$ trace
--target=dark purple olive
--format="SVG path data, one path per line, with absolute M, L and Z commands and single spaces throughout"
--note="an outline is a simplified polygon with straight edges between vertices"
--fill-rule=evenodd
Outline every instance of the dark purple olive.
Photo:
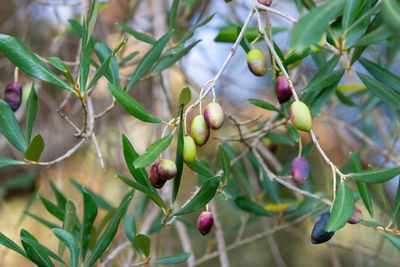
M 149 175 L 150 184 L 151 183 L 153 187 L 158 188 L 162 188 L 166 181 L 162 178 L 161 177 L 158 172 L 158 167 L 160 163 L 158 162 L 152 163 Z
M 11 108 L 14 112 L 17 111 L 21 104 L 22 100 L 22 88 L 20 84 L 16 83 L 10 83 L 6 88 L 4 98 L 5 102 L 9 104 Z
M 353 215 L 351 217 L 348 221 L 348 223 L 352 224 L 356 224 L 362 220 L 363 220 L 363 216 L 361 210 L 357 209 L 359 208 L 354 207 L 353 211 Z
M 205 108 L 203 114 L 206 122 L 208 126 L 212 129 L 217 130 L 222 127 L 222 126 L 224 122 L 224 113 L 222 107 L 217 103 L 209 103 Z
M 282 75 L 281 75 L 277 77 L 276 82 L 276 92 L 278 100 L 280 104 L 284 103 L 290 100 L 292 93 L 290 86 L 286 78 Z
M 291 168 L 291 174 L 293 178 L 294 181 L 299 184 L 304 184 L 307 182 L 309 174 L 309 165 L 305 157 L 297 157 L 293 160 Z
M 311 240 L 312 244 L 318 244 L 326 242 L 330 240 L 334 234 L 336 232 L 326 232 L 325 229 L 330 217 L 330 212 L 326 212 L 321 215 L 321 216 L 314 226 L 314 227 L 311 234 Z
M 199 232 L 203 235 L 205 235 L 209 233 L 213 225 L 213 216 L 211 212 L 205 211 L 201 213 L 198 219 L 197 227 L 198 227 Z
M 258 3 L 269 7 L 272 3 L 272 0 L 257 0 Z
M 177 170 L 175 163 L 171 160 L 165 159 L 160 162 L 157 169 L 158 170 L 158 174 L 161 178 L 165 180 L 169 180 L 175 177 Z

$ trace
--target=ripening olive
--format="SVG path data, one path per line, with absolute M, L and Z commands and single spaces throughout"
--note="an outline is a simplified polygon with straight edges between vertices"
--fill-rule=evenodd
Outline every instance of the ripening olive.
M 247 62 L 249 70 L 255 75 L 258 76 L 263 76 L 265 75 L 267 71 L 267 67 L 265 58 L 262 52 L 258 49 L 253 49 L 248 52 L 247 57 Z
M 351 217 L 348 221 L 348 223 L 352 224 L 356 224 L 362 220 L 363 220 L 363 216 L 361 210 L 357 209 L 359 208 L 354 207 L 352 216 Z
M 307 182 L 309 174 L 309 165 L 305 157 L 297 157 L 293 160 L 291 168 L 291 174 L 293 178 L 294 181 L 299 184 L 304 184 Z
M 292 95 L 292 92 L 289 84 L 286 78 L 282 75 L 281 75 L 277 77 L 276 82 L 276 92 L 278 100 L 279 103 L 281 104 L 286 102 L 289 101 Z
M 175 162 L 171 160 L 165 159 L 159 163 L 157 170 L 160 177 L 165 180 L 169 180 L 175 177 L 177 170 Z
M 269 7 L 272 3 L 272 0 L 257 0 L 258 3 Z
M 222 127 L 222 126 L 224 122 L 224 113 L 222 107 L 217 103 L 209 103 L 205 108 L 203 114 L 206 122 L 208 126 L 212 129 L 217 130 Z
M 149 176 L 150 183 L 151 183 L 153 187 L 158 188 L 162 188 L 166 181 L 167 180 L 162 179 L 159 174 L 158 171 L 158 167 L 160 163 L 158 162 L 156 162 L 151 165 Z
M 311 130 L 312 126 L 312 119 L 309 108 L 302 102 L 300 101 L 296 101 L 292 103 L 289 111 L 291 120 L 293 125 L 299 130 L 308 132 Z
M 205 235 L 209 233 L 213 225 L 213 216 L 211 212 L 205 211 L 201 213 L 198 219 L 197 227 L 198 227 L 199 232 L 203 235 Z
M 195 143 L 200 146 L 204 145 L 207 141 L 209 137 L 210 133 L 210 130 L 207 124 L 203 115 L 197 115 L 193 120 L 191 126 L 191 135 Z

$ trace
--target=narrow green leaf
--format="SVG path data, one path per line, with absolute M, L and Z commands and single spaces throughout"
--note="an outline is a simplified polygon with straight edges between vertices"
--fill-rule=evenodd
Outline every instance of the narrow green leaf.
M 139 249 L 134 241 L 134 237 L 136 236 L 136 224 L 134 216 L 130 213 L 127 213 L 124 218 L 124 222 L 125 232 L 126 236 L 128 239 L 136 249 Z
M 57 205 L 60 209 L 65 210 L 66 205 L 67 201 L 66 197 L 65 196 L 62 192 L 61 193 L 53 182 L 54 181 L 50 180 L 50 185 L 55 196 L 57 201 Z
M 45 145 L 44 141 L 41 135 L 39 134 L 32 139 L 32 140 L 30 144 L 24 154 L 26 159 L 28 160 L 35 161 L 35 162 L 39 161 L 41 155 L 44 149 Z
M 84 205 L 82 224 L 80 236 L 81 257 L 84 261 L 86 255 L 89 244 L 90 238 L 91 229 L 98 212 L 98 208 L 96 203 L 89 193 L 87 191 L 85 187 L 83 190 L 83 205 Z
M 112 84 L 109 83 L 107 87 L 119 103 L 133 116 L 140 120 L 145 122 L 156 123 L 161 123 L 164 122 L 160 119 L 148 113 L 148 111 L 138 102 L 125 92 L 121 90 L 116 86 Z
M 152 37 L 143 33 L 138 32 L 134 30 L 128 26 L 124 24 L 120 23 L 115 23 L 120 27 L 126 32 L 134 37 L 140 41 L 153 45 L 158 41 L 156 40 Z
M 69 179 L 70 183 L 81 192 L 83 192 L 83 190 L 87 190 L 85 191 L 91 196 L 98 206 L 104 209 L 109 210 L 113 208 L 114 207 L 105 200 L 105 199 L 88 188 L 85 187 L 73 179 Z
M 76 83 L 75 82 L 72 74 L 69 68 L 68 67 L 60 58 L 56 57 L 47 57 L 46 60 L 61 72 L 66 79 L 72 84 Z
M 294 146 L 294 143 L 291 138 L 290 138 L 283 134 L 275 132 L 270 132 L 264 137 L 266 137 L 272 141 L 273 141 L 277 143 L 292 146 Z
M 349 187 L 348 187 L 344 181 L 341 181 L 333 205 L 331 212 L 330 218 L 327 225 L 325 229 L 326 232 L 336 231 L 342 228 L 350 218 L 353 214 L 354 204 L 353 193 Z
M 119 86 L 120 81 L 119 76 L 119 65 L 115 55 L 124 44 L 125 46 L 125 40 L 120 43 L 120 44 L 114 51 L 109 48 L 105 43 L 97 42 L 93 47 L 93 49 L 102 64 L 102 65 L 107 64 L 107 60 L 111 55 L 111 61 L 110 59 L 109 67 L 106 71 L 104 75 L 110 83 L 115 84 L 113 85 Z
M 248 99 L 247 101 L 252 104 L 258 107 L 268 110 L 275 111 L 280 113 L 281 111 L 273 105 L 269 103 L 262 100 L 256 99 Z
M 157 260 L 155 260 L 151 263 L 156 264 L 173 264 L 185 262 L 190 256 L 192 254 L 185 252 L 183 253 L 176 254 L 169 256 L 167 256 Z
M 94 28 L 98 13 L 99 9 L 99 0 L 93 0 L 89 16 L 87 30 L 87 36 L 88 36 L 86 45 L 87 44 L 88 44 Z
M 36 117 L 38 109 L 38 98 L 35 91 L 35 81 L 33 81 L 29 96 L 27 101 L 26 108 L 26 143 L 29 144 L 31 139 L 32 131 L 33 127 Z
M 220 181 L 219 181 L 218 177 L 216 177 L 208 180 L 203 184 L 198 193 L 194 196 L 192 200 L 175 213 L 173 215 L 177 216 L 187 214 L 198 210 L 205 206 L 205 205 L 211 201 L 215 194 L 218 187 Z
M 166 149 L 167 149 L 171 142 L 173 137 L 173 133 L 170 134 L 158 140 L 152 144 L 146 149 L 146 153 L 143 154 L 134 160 L 134 166 L 137 168 L 147 167 L 148 166 L 155 161 L 160 154 Z
M 19 161 L 3 157 L 0 157 L 0 169 L 3 168 L 11 166 L 20 165 L 22 165 L 26 163 L 22 161 Z
M 149 50 L 139 63 L 137 67 L 132 75 L 130 80 L 127 86 L 127 91 L 141 78 L 148 72 L 156 61 L 160 56 L 164 48 L 168 42 L 172 35 L 172 32 L 168 32 L 155 43 L 153 47 Z
M 389 233 L 383 232 L 379 232 L 382 233 L 396 248 L 396 249 L 400 251 L 400 237 L 398 235 L 394 235 Z
M 369 227 L 374 228 L 379 226 L 383 226 L 382 225 L 374 221 L 363 220 L 359 222 L 359 224 Z
M 214 17 L 216 13 L 213 14 L 206 18 L 197 25 L 185 35 L 183 37 L 180 41 L 179 39 L 178 45 L 177 43 L 178 46 L 183 44 L 188 40 L 193 37 L 195 30 L 205 25 Z
M 228 154 L 224 148 L 223 146 L 219 145 L 218 147 L 218 151 L 219 159 L 221 163 L 222 169 L 224 173 L 225 179 L 229 179 L 230 175 L 230 159 Z
M 400 179 L 397 187 L 397 191 L 394 204 L 393 211 L 393 220 L 395 220 L 400 211 Z
M 125 214 L 129 204 L 133 196 L 134 190 L 125 195 L 121 203 L 117 209 L 110 222 L 103 234 L 99 239 L 93 249 L 89 257 L 84 266 L 89 267 L 93 265 L 102 255 L 109 245 L 113 239 L 118 229 L 119 224 L 121 219 Z
M 165 209 L 166 207 L 164 202 L 160 196 L 158 195 L 157 191 L 154 191 L 126 177 L 118 174 L 115 175 L 115 176 L 120 179 L 126 184 L 131 187 L 144 193 L 157 204 L 160 208 Z
M 123 65 L 138 55 L 139 53 L 140 52 L 137 51 L 133 52 L 127 56 L 122 59 L 118 64 L 121 65 Z
M 178 105 L 179 107 L 183 106 L 184 107 L 190 102 L 191 98 L 191 91 L 189 87 L 187 86 L 186 86 L 181 90 L 178 101 Z
M 69 200 L 68 200 L 65 207 L 65 214 L 64 218 L 63 225 L 62 229 L 69 233 L 72 233 L 76 222 L 77 221 L 76 208 L 73 202 Z M 65 247 L 64 243 L 60 241 L 59 245 L 58 254 L 62 257 L 64 253 Z
M 392 30 L 394 34 L 400 35 L 400 7 L 397 1 L 387 0 L 382 0 L 382 10 L 385 24 Z
M 140 254 L 144 254 L 147 258 L 149 256 L 150 250 L 150 238 L 145 235 L 141 234 L 138 234 L 133 238 L 135 245 L 136 243 L 138 247 L 142 253 Z
M 175 29 L 175 25 L 176 17 L 178 9 L 179 4 L 179 0 L 173 0 L 171 7 L 169 11 L 168 18 L 168 25 L 170 30 L 171 30 Z
M 30 217 L 31 217 L 39 222 L 45 226 L 50 229 L 59 227 L 59 225 L 57 225 L 46 220 L 42 218 L 27 211 L 25 211 L 24 214 L 25 214 Z
M 30 260 L 39 266 L 47 266 L 54 267 L 54 265 L 50 259 L 48 255 L 49 254 L 48 249 L 40 244 L 35 237 L 30 234 L 30 233 L 23 229 L 21 229 L 20 234 L 21 238 L 21 242 Z
M 41 196 L 39 196 L 39 198 L 42 202 L 48 212 L 58 219 L 62 221 L 64 221 L 64 217 L 65 215 L 64 210 L 61 209 L 56 205 L 47 199 Z
M 208 167 L 204 166 L 205 165 L 199 162 L 200 161 L 195 160 L 193 163 L 187 164 L 188 167 L 195 172 L 199 174 L 208 178 L 212 178 L 216 176 L 215 175 Z
M 356 181 L 356 184 L 359 191 L 364 204 L 368 211 L 372 218 L 373 216 L 374 218 L 374 214 L 372 206 L 371 194 L 368 188 L 366 183 L 358 181 Z M 354 173 L 360 172 L 362 171 L 362 167 L 360 162 L 358 158 L 354 153 L 350 153 L 350 157 L 353 170 Z
M 264 209 L 264 208 L 260 206 L 251 200 L 249 197 L 245 196 L 240 196 L 236 198 L 235 198 L 234 202 L 239 208 L 250 213 L 261 216 L 272 216 L 272 214 Z
M 236 40 L 238 36 L 238 32 L 237 30 L 238 26 L 233 26 L 229 27 L 226 27 L 219 30 L 218 34 L 213 41 L 218 42 L 225 42 L 234 43 Z M 256 39 L 259 34 L 258 28 L 256 27 L 248 27 L 246 30 L 245 35 L 246 39 L 250 42 L 252 42 Z M 273 34 L 281 32 L 288 30 L 286 29 L 288 28 L 271 28 L 272 35 Z M 268 29 L 266 26 L 265 30 L 268 31 Z M 261 37 L 258 41 L 262 41 Z
M 67 231 L 64 230 L 59 228 L 54 228 L 56 229 L 52 229 L 52 230 L 56 237 L 66 245 L 70 251 L 70 266 L 73 267 L 77 267 L 79 263 L 79 248 L 77 240 L 76 240 L 72 234 Z
M 66 263 L 56 254 L 45 246 L 36 241 L 36 238 L 35 240 L 25 237 L 21 237 L 21 241 L 23 242 L 31 249 L 37 250 L 37 252 L 42 254 L 43 258 L 47 257 L 45 256 L 51 257 L 63 264 L 66 265 Z M 51 266 L 53 266 L 52 264 L 51 262 Z
M 392 32 L 388 29 L 387 28 L 382 26 L 366 34 L 356 42 L 353 45 L 353 47 L 359 47 L 366 46 L 377 43 L 383 40 L 385 40 L 392 36 Z
M 365 69 L 378 81 L 395 91 L 399 93 L 400 93 L 400 78 L 385 68 L 371 61 L 364 58 L 360 58 L 358 61 L 362 64 Z
M 0 99 L 0 133 L 15 147 L 22 152 L 25 152 L 27 148 L 27 144 L 24 136 L 23 135 L 17 120 L 10 106 L 4 101 Z M 0 36 L 1 39 L 1 33 Z
M 400 94 L 394 92 L 389 88 L 383 84 L 369 77 L 358 72 L 356 73 L 365 85 L 374 95 L 382 100 L 395 109 L 400 109 Z
M 174 177 L 173 189 L 171 199 L 173 205 L 175 201 L 180 187 L 180 183 L 182 175 L 183 169 L 183 148 L 184 142 L 183 121 L 183 110 L 185 103 L 189 99 L 190 102 L 190 88 L 189 91 L 189 96 L 188 98 L 188 93 L 184 93 L 184 91 L 188 91 L 184 89 L 185 90 L 181 92 L 180 98 L 179 96 L 180 108 L 180 121 L 178 133 L 178 137 L 175 163 L 177 167 L 177 173 L 175 179 Z M 185 94 L 181 97 L 182 93 Z
M 349 8 L 355 8 L 354 5 L 357 5 L 357 10 L 353 13 L 351 15 L 353 19 L 351 21 L 352 25 L 349 27 L 343 28 L 344 34 L 343 33 L 344 41 L 344 45 L 347 50 L 349 48 L 364 35 L 367 30 L 370 23 L 370 17 L 369 13 L 371 12 L 371 0 L 363 0 L 359 3 L 352 3 L 357 1 L 345 1 L 346 5 L 349 4 L 353 6 Z M 349 12 L 345 6 L 344 12 Z M 353 20 L 358 17 L 357 21 Z
M 14 251 L 27 258 L 29 257 L 27 255 L 22 248 L 17 245 L 17 244 L 7 237 L 4 234 L 0 233 L 0 244 Z
M 349 28 L 351 24 L 355 21 L 356 17 L 357 14 L 363 1 L 364 0 L 353 0 L 351 1 L 345 1 L 345 5 L 344 12 L 342 20 L 342 26 L 343 30 L 345 30 Z
M 66 82 L 61 79 L 53 72 L 36 56 L 19 40 L 12 36 L 0 34 L 0 49 L 9 60 L 27 74 L 35 78 L 49 83 L 61 88 L 74 92 L 74 91 Z
M 169 50 L 167 54 L 163 55 L 157 63 L 151 73 L 155 73 L 160 72 L 172 66 L 177 62 L 184 56 L 189 53 L 192 48 L 198 44 L 201 40 L 197 40 L 191 44 L 186 47 L 179 47 L 174 49 L 173 51 Z
M 288 131 L 288 135 L 290 139 L 294 142 L 296 142 L 300 139 L 300 135 L 297 129 L 293 126 L 291 125 L 293 124 L 287 124 Z
M 307 93 L 319 91 L 326 87 L 331 86 L 338 83 L 343 76 L 344 72 L 344 69 L 340 69 L 319 77 L 308 84 L 302 91 L 302 93 Z
M 321 39 L 323 34 L 327 29 L 329 21 L 335 18 L 339 13 L 343 6 L 343 0 L 334 0 L 326 3 L 317 7 L 312 9 L 308 14 L 302 17 L 295 25 L 292 30 L 290 41 L 290 47 L 298 51 L 305 49 L 314 44 L 317 44 Z

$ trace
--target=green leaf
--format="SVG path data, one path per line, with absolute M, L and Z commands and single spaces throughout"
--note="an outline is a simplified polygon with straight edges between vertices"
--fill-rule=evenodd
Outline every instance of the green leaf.
M 168 53 L 168 54 L 163 55 L 157 63 L 151 73 L 155 73 L 160 72 L 172 66 L 177 62 L 184 56 L 189 53 L 192 48 L 198 44 L 201 40 L 197 40 L 191 44 L 186 47 L 179 47 L 174 49 L 167 52 Z M 170 53 L 169 54 L 168 52 L 172 52 Z
M 188 167 L 195 172 L 199 174 L 208 178 L 212 178 L 216 176 L 215 175 L 208 167 L 204 166 L 205 165 L 199 162 L 200 161 L 195 160 L 193 163 L 187 164 Z
M 260 206 L 251 200 L 249 197 L 245 196 L 240 196 L 236 198 L 235 198 L 234 202 L 239 208 L 250 213 L 261 216 L 272 216 L 272 214 L 264 209 L 264 208 Z
M 112 94 L 121 105 L 133 116 L 140 120 L 145 122 L 156 123 L 161 123 L 164 122 L 160 119 L 148 113 L 148 111 L 138 102 L 125 92 L 121 90 L 116 86 L 112 84 L 108 83 L 108 88 Z
M 185 35 L 184 36 L 181 40 L 180 39 L 177 45 L 179 45 L 178 46 L 183 44 L 188 40 L 193 37 L 195 30 L 205 25 L 214 17 L 216 13 L 213 14 L 206 18 L 197 25 Z
M 376 228 L 374 227 L 382 226 L 382 225 L 374 221 L 363 220 L 359 222 L 359 224 L 369 227 Z
M 12 250 L 29 259 L 27 255 L 22 248 L 17 245 L 17 244 L 7 237 L 4 234 L 0 233 L 0 244 Z
M 308 14 L 302 17 L 295 25 L 292 30 L 290 41 L 290 47 L 298 51 L 305 49 L 314 44 L 317 44 L 321 39 L 323 34 L 327 29 L 329 21 L 335 18 L 339 13 L 343 6 L 343 0 L 333 0 L 324 4 L 312 9 Z
M 219 159 L 221 163 L 222 169 L 224 173 L 225 179 L 229 179 L 230 175 L 230 159 L 228 154 L 224 148 L 223 146 L 219 145 L 218 147 L 218 151 Z
M 126 194 L 120 204 L 103 234 L 99 239 L 93 249 L 89 257 L 84 266 L 89 267 L 91 266 L 100 258 L 112 241 L 118 229 L 119 224 L 121 219 L 125 214 L 129 204 L 133 196 L 133 191 Z
M 92 43 L 90 42 L 91 38 L 88 31 L 85 18 L 84 19 L 83 24 L 81 28 L 81 47 L 80 62 L 78 72 L 78 78 L 79 88 L 81 93 L 85 93 L 86 89 L 87 82 L 90 70 L 91 50 L 91 45 Z
M 348 187 L 344 181 L 341 181 L 333 205 L 331 212 L 330 218 L 326 227 L 325 231 L 331 232 L 332 231 L 336 231 L 342 228 L 350 218 L 353 214 L 354 204 L 353 193 L 349 187 Z
M 172 35 L 172 32 L 168 32 L 157 41 L 154 45 L 146 54 L 139 63 L 137 67 L 132 75 L 130 80 L 127 86 L 127 91 L 141 78 L 147 73 L 156 61 L 160 56 L 164 48 L 168 42 Z
M 266 137 L 272 141 L 276 142 L 277 143 L 292 146 L 294 146 L 294 141 L 293 143 L 292 139 L 283 134 L 275 132 L 268 132 L 268 134 L 264 137 Z
M 400 78 L 385 68 L 371 61 L 364 58 L 360 58 L 358 61 L 362 64 L 365 69 L 377 80 L 391 89 L 399 93 L 400 93 Z
M 41 196 L 39 196 L 39 198 L 42 202 L 48 212 L 58 219 L 62 221 L 64 220 L 64 216 L 65 216 L 64 210 L 61 209 L 56 205 L 47 199 Z
M 59 228 L 54 228 L 56 229 L 52 229 L 53 232 L 57 238 L 64 242 L 70 251 L 70 266 L 75 267 L 77 267 L 79 263 L 79 248 L 78 243 L 72 234 L 64 230 Z
M 374 44 L 387 39 L 392 36 L 392 32 L 390 30 L 383 26 L 380 27 L 366 34 L 351 46 L 356 47 L 368 46 L 372 44 Z
M 300 137 L 300 135 L 298 131 L 295 127 L 292 126 L 292 124 L 287 124 L 288 131 L 288 135 L 290 139 L 294 142 L 295 142 L 299 141 Z
M 151 263 L 155 264 L 173 264 L 185 262 L 190 256 L 192 254 L 185 252 L 183 253 L 175 254 L 173 255 L 164 257 L 160 259 L 156 260 Z
M 276 111 L 280 113 L 281 111 L 273 105 L 269 103 L 262 100 L 256 99 L 248 99 L 248 102 L 256 106 L 267 110 Z
M 19 161 L 3 157 L 0 156 L 0 169 L 3 168 L 11 166 L 22 165 L 26 163 L 22 161 Z
M 119 65 L 123 65 L 138 55 L 139 53 L 140 52 L 137 51 L 133 52 L 127 56 L 122 59 L 119 63 Z
M 130 213 L 127 213 L 124 218 L 124 223 L 126 236 L 128 239 L 139 253 L 142 253 L 141 249 L 140 249 L 136 243 L 135 244 L 134 238 L 136 235 L 136 224 L 134 216 Z
M 179 96 L 178 105 L 179 107 L 183 106 L 184 107 L 190 102 L 191 98 L 191 91 L 189 87 L 187 86 L 185 86 L 181 91 Z
M 89 193 L 87 191 L 85 187 L 82 192 L 83 198 L 83 215 L 81 231 L 80 236 L 81 256 L 84 261 L 86 255 L 89 244 L 90 238 L 91 238 L 90 233 L 93 226 L 93 224 L 98 212 L 98 208 L 96 203 Z
M 124 24 L 120 23 L 115 23 L 120 27 L 126 32 L 134 37 L 138 40 L 149 44 L 154 45 L 157 41 L 152 37 L 143 33 L 138 32 L 134 30 L 128 26 Z
M 72 74 L 68 67 L 60 58 L 56 57 L 47 57 L 46 60 L 61 72 L 66 79 L 72 84 L 76 83 L 75 82 Z
M 7 140 L 15 147 L 22 152 L 25 152 L 27 148 L 27 144 L 14 113 L 8 104 L 4 101 L 0 99 L 0 131 Z
M 396 247 L 396 249 L 400 251 L 400 237 L 397 235 L 389 234 L 391 233 L 379 232 L 382 234 Z
M 21 229 L 20 234 L 21 238 L 21 242 L 30 260 L 39 266 L 47 266 L 54 267 L 54 265 L 48 256 L 50 252 L 48 252 L 49 250 L 38 242 L 37 239 L 24 229 Z M 57 257 L 54 252 L 55 257 Z
M 57 201 L 57 205 L 60 209 L 65 210 L 66 205 L 67 201 L 67 200 L 63 193 L 58 190 L 56 186 L 53 182 L 54 181 L 50 180 L 50 185 L 55 196 Z
M 178 9 L 179 4 L 179 0 L 173 0 L 171 7 L 169 11 L 168 18 L 168 25 L 170 30 L 171 30 L 175 29 L 175 25 L 176 17 Z
M 353 25 L 347 25 L 345 28 L 343 27 L 344 34 L 342 35 L 344 38 L 344 45 L 346 49 L 349 48 L 364 35 L 367 30 L 370 23 L 371 1 L 372 0 L 363 0 L 361 1 L 358 0 L 354 1 L 345 1 L 346 6 L 350 5 L 349 7 L 345 7 L 344 10 L 345 14 L 347 12 L 352 17 L 350 23 Z M 353 11 L 349 11 L 347 8 L 353 9 Z M 354 13 L 354 9 L 358 9 Z M 355 22 L 355 17 L 357 19 Z
M 76 215 L 76 208 L 73 202 L 69 200 L 66 203 L 65 210 L 65 214 L 63 222 L 63 227 L 61 228 L 67 232 L 72 233 L 76 222 L 78 219 Z M 62 257 L 64 253 L 65 247 L 64 243 L 60 241 L 59 245 L 58 254 Z
M 343 30 L 347 30 L 356 19 L 356 16 L 358 12 L 363 1 L 364 0 L 353 0 L 351 1 L 345 1 L 345 5 L 344 12 L 342 20 L 342 26 Z
M 134 177 L 137 182 L 149 189 L 154 193 L 158 192 L 152 187 L 152 186 L 149 181 L 148 176 L 145 169 L 143 168 L 135 168 L 134 163 L 133 165 L 134 160 L 138 158 L 139 154 L 137 153 L 128 139 L 123 133 L 122 135 L 123 152 L 126 164 L 132 176 Z
M 382 100 L 395 109 L 400 109 L 400 94 L 394 92 L 389 88 L 383 84 L 369 77 L 358 72 L 356 73 L 365 85 L 374 95 Z
M 27 211 L 25 211 L 24 214 L 25 214 L 30 217 L 31 217 L 44 225 L 48 228 L 52 229 L 53 228 L 59 227 L 59 226 L 44 219 Z
M 36 56 L 19 40 L 14 37 L 8 35 L 0 34 L 0 49 L 9 60 L 27 74 L 35 78 L 49 83 L 61 88 L 74 92 L 74 91 L 66 82 L 61 79 L 54 73 Z
M 102 64 L 102 66 L 105 65 L 109 64 L 109 68 L 105 70 L 105 76 L 109 82 L 117 86 L 119 86 L 120 81 L 119 76 L 119 65 L 115 55 L 123 45 L 125 45 L 126 41 L 125 40 L 127 39 L 124 39 L 117 48 L 113 51 L 104 43 L 99 42 L 94 45 L 93 48 L 97 56 Z M 106 62 L 109 60 L 109 63 Z M 109 57 L 111 57 L 110 61 Z M 99 73 L 100 69 L 98 69 Z
M 326 87 L 331 86 L 338 83 L 341 79 L 342 78 L 344 73 L 344 69 L 340 69 L 319 77 L 308 84 L 302 91 L 302 93 L 306 93 L 315 92 L 319 91 Z
M 28 160 L 35 161 L 35 162 L 39 161 L 41 155 L 44 149 L 45 145 L 44 141 L 41 135 L 39 134 L 32 139 L 32 140 L 30 144 L 24 154 L 26 159 Z
M 148 166 L 155 161 L 160 154 L 166 149 L 167 149 L 171 142 L 173 137 L 173 133 L 170 134 L 158 140 L 152 144 L 146 149 L 146 153 L 143 154 L 134 160 L 134 166 L 137 168 L 147 167 Z
M 400 211 L 400 179 L 397 187 L 397 191 L 394 204 L 393 209 L 393 219 L 395 220 Z
M 91 40 L 89 39 L 92 34 L 92 32 L 94 28 L 98 13 L 99 9 L 99 0 L 93 0 L 89 16 L 88 24 L 87 29 L 87 34 L 89 38 L 88 37 L 87 43 Z
M 157 191 L 153 190 L 138 183 L 124 176 L 117 174 L 115 176 L 120 179 L 126 184 L 131 187 L 144 193 L 157 204 L 160 208 L 165 209 L 166 207 L 164 202 L 160 196 L 158 195 Z
M 75 187 L 81 192 L 83 192 L 83 190 L 87 190 L 85 191 L 91 196 L 98 206 L 104 209 L 109 210 L 113 208 L 114 207 L 105 200 L 105 199 L 88 188 L 85 187 L 73 179 L 69 179 L 70 183 Z
M 230 26 L 232 27 L 227 27 L 220 29 L 218 34 L 213 41 L 218 42 L 225 42 L 234 43 L 236 40 L 238 36 L 238 32 L 237 30 L 238 26 Z M 259 34 L 258 30 L 260 30 L 256 27 L 248 27 L 246 30 L 245 35 L 246 39 L 250 42 L 254 41 L 257 37 Z M 272 34 L 282 32 L 287 30 L 287 28 L 271 28 Z M 265 28 L 266 31 L 268 31 L 268 28 Z M 260 38 L 259 41 L 262 41 L 262 38 Z
M 366 183 L 360 181 L 356 181 L 356 184 L 359 191 L 364 204 L 368 211 L 372 218 L 373 216 L 374 218 L 374 214 L 372 206 L 371 194 L 368 188 Z M 360 162 L 358 158 L 354 153 L 350 153 L 350 157 L 353 170 L 354 173 L 360 172 L 362 171 L 362 167 Z
M 189 97 L 188 97 L 188 93 L 184 93 L 184 91 L 188 92 L 184 88 L 180 95 L 179 100 L 180 106 L 180 121 L 178 133 L 178 137 L 175 163 L 177 168 L 177 173 L 175 178 L 174 179 L 172 194 L 171 198 L 171 202 L 173 205 L 175 201 L 180 187 L 180 185 L 183 169 L 183 150 L 184 142 L 183 121 L 183 109 L 188 99 L 189 99 L 190 102 L 190 88 L 189 91 Z M 180 96 L 184 94 L 182 97 Z
M 198 210 L 205 206 L 205 205 L 211 201 L 215 194 L 217 189 L 218 189 L 219 181 L 218 177 L 216 177 L 208 180 L 203 184 L 199 191 L 192 199 L 192 200 L 175 213 L 173 215 L 177 216 L 187 214 Z
M 137 234 L 133 239 L 135 243 L 143 254 L 147 257 L 149 256 L 150 250 L 150 238 L 145 235 L 141 234 Z
M 29 96 L 27 101 L 26 108 L 26 143 L 29 144 L 31 139 L 32 131 L 33 127 L 36 117 L 38 109 L 38 98 L 35 91 L 35 81 L 33 81 Z
M 382 9 L 384 21 L 385 23 L 395 34 L 400 35 L 400 7 L 397 1 L 387 0 L 382 0 Z

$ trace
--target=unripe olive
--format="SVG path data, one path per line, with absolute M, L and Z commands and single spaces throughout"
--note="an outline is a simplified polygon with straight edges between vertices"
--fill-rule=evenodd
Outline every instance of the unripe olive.
M 272 141 L 266 137 L 264 137 L 263 140 L 264 145 L 274 154 L 276 153 L 279 147 L 279 144 L 275 142 Z
M 273 0 L 257 0 L 258 3 L 269 7 L 271 5 L 272 1 Z
M 165 180 L 169 180 L 175 177 L 177 170 L 175 162 L 171 160 L 165 159 L 159 163 L 157 170 L 160 177 Z
M 191 135 L 195 143 L 200 146 L 204 145 L 207 141 L 209 137 L 210 133 L 210 130 L 207 124 L 203 115 L 197 115 L 193 120 L 191 126 Z
M 299 130 L 308 132 L 311 130 L 312 126 L 312 119 L 309 108 L 302 102 L 300 101 L 296 101 L 292 103 L 289 111 L 291 120 L 293 125 Z
M 357 209 L 359 208 L 354 207 L 352 216 L 351 217 L 348 221 L 348 223 L 353 224 L 355 224 L 361 221 L 362 219 L 363 221 L 363 216 L 361 210 Z
M 267 71 L 267 67 L 265 58 L 262 52 L 258 49 L 253 49 L 248 52 L 247 57 L 247 61 L 248 67 L 253 74 L 257 76 L 264 76 Z
M 291 168 L 291 174 L 293 178 L 294 181 L 299 184 L 304 184 L 307 182 L 309 174 L 309 165 L 305 157 L 297 157 L 293 160 Z
M 159 174 L 158 171 L 158 167 L 160 163 L 158 162 L 156 162 L 151 165 L 149 176 L 150 183 L 151 183 L 153 187 L 158 188 L 162 188 L 166 181 L 167 180 L 162 179 Z
M 193 138 L 190 136 L 185 136 L 184 138 L 183 157 L 184 161 L 188 164 L 192 163 L 195 161 L 196 155 L 196 147 Z
M 209 103 L 205 108 L 203 114 L 206 122 L 208 126 L 212 129 L 217 130 L 222 127 L 222 126 L 224 122 L 224 113 L 222 107 L 217 103 Z
M 205 235 L 209 233 L 213 225 L 213 215 L 210 213 L 212 212 L 205 211 L 201 213 L 198 219 L 197 227 L 198 227 L 199 232 L 203 235 Z
M 329 241 L 334 234 L 335 233 L 334 231 L 330 232 L 326 232 L 325 229 L 330 217 L 330 212 L 326 212 L 321 215 L 321 216 L 314 226 L 314 227 L 311 234 L 311 242 L 314 244 L 318 244 L 323 243 Z
M 22 88 L 20 84 L 16 83 L 10 83 L 6 88 L 4 98 L 5 102 L 9 104 L 11 108 L 14 112 L 20 107 L 22 100 Z
M 289 84 L 285 76 L 281 75 L 277 77 L 276 82 L 276 93 L 280 104 L 287 102 L 291 98 L 292 94 L 292 92 Z

